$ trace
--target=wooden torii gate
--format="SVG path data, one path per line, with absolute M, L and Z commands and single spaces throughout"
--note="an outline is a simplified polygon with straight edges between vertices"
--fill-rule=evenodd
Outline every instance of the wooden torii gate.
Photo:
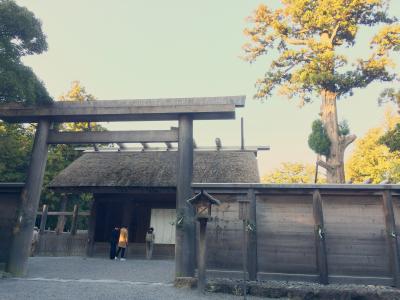
M 7 270 L 16 276 L 26 274 L 29 250 L 43 182 L 49 144 L 122 143 L 178 142 L 178 163 L 176 209 L 182 224 L 176 228 L 175 263 L 176 277 L 193 277 L 195 268 L 195 233 L 194 211 L 185 200 L 192 198 L 193 148 L 193 120 L 235 119 L 235 108 L 245 106 L 245 96 L 227 96 L 220 97 L 184 98 L 96 101 L 79 103 L 75 102 L 55 102 L 46 106 L 25 106 L 17 104 L 9 104 L 0 106 L 0 119 L 13 123 L 25 123 L 30 122 L 37 123 L 37 126 L 26 183 L 21 194 L 21 203 L 13 233 L 13 238 Z M 179 130 L 139 131 L 76 132 L 59 132 L 51 129 L 52 123 L 104 121 L 164 121 L 167 120 L 179 120 Z

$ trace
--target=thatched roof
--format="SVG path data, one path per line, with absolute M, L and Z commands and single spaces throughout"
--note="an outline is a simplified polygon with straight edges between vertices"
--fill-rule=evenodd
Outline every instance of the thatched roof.
M 92 152 L 84 154 L 65 169 L 50 183 L 50 187 L 58 189 L 63 188 L 104 187 L 176 187 L 177 164 L 178 152 L 174 151 L 144 151 L 142 152 Z M 204 183 L 256 183 L 260 181 L 255 153 L 242 151 L 238 152 L 230 151 L 194 151 L 194 175 L 193 182 Z

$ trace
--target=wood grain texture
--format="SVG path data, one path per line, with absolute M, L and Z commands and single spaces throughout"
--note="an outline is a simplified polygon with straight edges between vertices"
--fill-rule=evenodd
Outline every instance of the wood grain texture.
M 258 268 L 260 272 L 272 273 L 284 273 L 313 274 L 317 273 L 314 237 L 313 231 L 314 225 L 312 207 L 312 199 L 307 195 L 287 195 L 289 196 L 277 195 L 270 196 L 262 195 L 257 195 L 257 230 L 258 240 L 257 248 L 258 258 Z
M 361 276 L 390 276 L 388 265 L 388 252 L 385 240 L 385 225 L 380 196 L 372 195 L 363 195 L 339 196 L 329 195 L 327 201 L 324 201 L 324 219 L 326 234 L 326 240 L 329 270 L 332 275 Z

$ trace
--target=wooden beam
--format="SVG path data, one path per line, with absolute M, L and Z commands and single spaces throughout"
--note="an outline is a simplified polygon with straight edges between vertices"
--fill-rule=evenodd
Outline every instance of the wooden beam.
M 319 274 L 319 282 L 322 284 L 328 284 L 328 269 L 326 249 L 325 238 L 325 232 L 323 215 L 322 202 L 321 196 L 319 190 L 315 190 L 313 194 L 313 206 L 314 228 L 315 239 L 316 255 L 316 261 L 317 267 Z
M 66 217 L 61 215 L 58 216 L 58 217 L 56 229 L 56 234 L 59 234 L 64 232 L 65 225 L 66 221 Z M 68 198 L 66 194 L 61 194 L 61 201 L 60 208 L 62 212 L 65 212 L 66 210 Z
M 255 193 L 253 189 L 249 189 L 247 197 L 250 202 L 249 213 L 249 221 L 247 230 L 248 234 L 247 256 L 249 280 L 253 281 L 257 280 L 258 265 L 257 248 L 257 228 L 256 223 L 257 225 L 256 214 L 256 197 Z
M 43 106 L 25 106 L 18 104 L 6 104 L 0 106 L 0 118 L 8 122 L 36 122 L 42 119 L 48 119 L 57 122 L 110 121 L 146 121 L 169 120 L 178 120 L 181 114 L 190 114 L 192 118 L 197 120 L 218 119 L 233 119 L 235 116 L 235 108 L 244 106 L 245 100 L 245 96 L 228 96 L 224 97 L 177 98 L 167 99 L 150 99 L 128 100 L 105 100 L 78 102 L 66 101 L 55 102 L 49 105 Z
M 193 173 L 193 121 L 189 115 L 182 115 L 179 120 L 178 168 L 177 177 L 176 197 L 177 219 L 176 232 L 175 255 L 175 271 L 176 277 L 194 277 L 195 272 L 196 252 L 196 229 L 194 208 L 186 201 L 193 196 L 193 192 L 191 188 Z
M 42 210 L 40 225 L 39 233 L 40 231 L 40 233 L 44 233 L 46 225 L 48 212 L 48 205 L 44 204 Z
M 66 132 L 50 131 L 48 139 L 48 144 L 81 144 L 104 143 L 151 143 L 174 142 L 178 142 L 178 130 L 150 130 L 148 131 L 112 131 L 90 132 Z
M 77 231 L 77 227 L 78 217 L 79 208 L 77 204 L 75 204 L 73 210 L 73 212 L 71 224 L 71 235 L 75 235 Z
M 89 222 L 88 229 L 88 242 L 86 250 L 86 254 L 88 257 L 92 257 L 94 252 L 94 242 L 95 234 L 96 222 L 97 214 L 98 200 L 97 202 L 94 198 L 91 207 Z
M 389 250 L 389 267 L 392 273 L 393 279 L 393 286 L 400 288 L 400 276 L 399 253 L 399 249 L 397 239 L 397 234 L 393 208 L 392 194 L 390 190 L 385 190 L 382 195 L 384 216 L 385 220 L 386 229 L 386 233 Z
M 38 124 L 35 136 L 26 183 L 21 193 L 20 208 L 16 217 L 16 223 L 13 230 L 13 236 L 9 260 L 7 266 L 8 272 L 16 276 L 22 276 L 26 274 L 27 268 L 27 264 L 36 216 L 36 212 L 38 208 L 48 152 L 47 140 L 50 124 L 47 120 L 41 120 Z
M 49 212 L 48 211 L 47 216 L 73 216 L 74 213 L 73 212 L 61 211 L 55 211 L 51 212 Z M 78 216 L 90 216 L 90 212 L 88 211 L 79 211 L 78 214 Z M 37 215 L 42 215 L 42 212 L 37 212 Z

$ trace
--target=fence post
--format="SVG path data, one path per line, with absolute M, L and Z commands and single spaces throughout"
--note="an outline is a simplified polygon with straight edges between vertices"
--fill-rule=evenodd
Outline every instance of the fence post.
M 322 201 L 320 193 L 318 189 L 313 192 L 313 206 L 314 228 L 315 239 L 316 255 L 316 262 L 319 275 L 319 280 L 321 284 L 328 284 L 328 269 L 326 249 L 325 238 L 324 220 L 323 217 Z
M 78 215 L 79 209 L 77 204 L 75 204 L 73 210 L 72 220 L 71 225 L 71 235 L 75 235 L 77 231 L 77 227 Z
M 249 222 L 247 230 L 248 234 L 247 244 L 248 266 L 248 270 L 249 280 L 253 281 L 257 280 L 258 265 L 257 248 L 257 228 L 256 223 L 257 225 L 256 218 L 256 198 L 254 189 L 248 189 L 248 200 L 250 201 L 249 218 Z
M 56 234 L 64 233 L 63 232 L 65 227 L 66 217 L 63 215 L 61 215 L 59 216 L 58 217 L 56 230 Z M 67 195 L 63 194 L 61 196 L 61 201 L 60 210 L 61 212 L 65 212 L 66 210 L 67 202 L 68 198 Z
M 96 227 L 97 210 L 98 200 L 97 202 L 94 198 L 91 207 L 89 219 L 88 234 L 88 242 L 87 246 L 86 255 L 89 257 L 93 256 L 94 248 L 95 229 Z M 115 225 L 116 224 L 112 225 L 115 226 Z
M 386 234 L 389 250 L 389 266 L 392 273 L 393 279 L 393 285 L 398 288 L 400 285 L 400 277 L 399 254 L 399 250 L 397 242 L 397 235 L 394 214 L 393 207 L 392 194 L 390 190 L 385 190 L 382 195 L 384 215 L 386 228 Z
M 40 224 L 40 234 L 44 233 L 46 226 L 48 211 L 48 205 L 44 204 L 42 210 L 42 212 Z

